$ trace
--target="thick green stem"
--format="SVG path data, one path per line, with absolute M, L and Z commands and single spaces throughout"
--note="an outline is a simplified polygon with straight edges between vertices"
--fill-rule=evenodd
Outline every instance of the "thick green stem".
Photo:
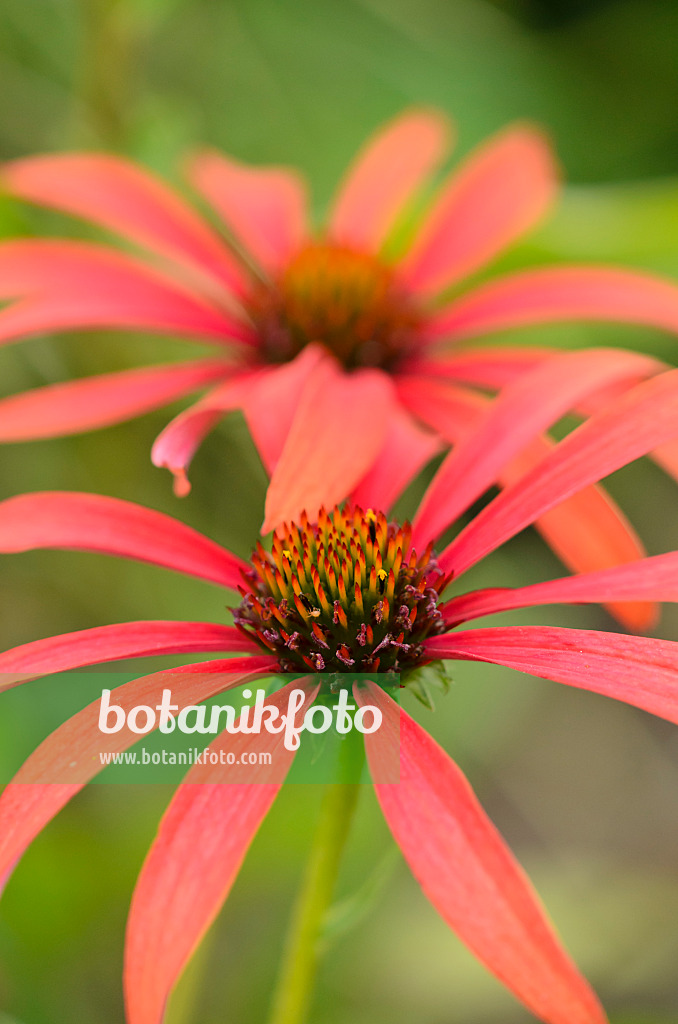
M 269 1024 L 303 1024 L 306 1018 L 319 959 L 322 929 L 332 897 L 344 847 L 348 836 L 360 789 L 358 782 L 328 784 L 324 793 L 314 840 L 301 888 L 294 909 L 286 942 L 278 981 L 274 994 Z

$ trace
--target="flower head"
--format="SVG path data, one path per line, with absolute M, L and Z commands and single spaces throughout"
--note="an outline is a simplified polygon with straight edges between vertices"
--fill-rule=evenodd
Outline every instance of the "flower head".
M 304 513 L 297 524 L 275 531 L 270 555 L 258 544 L 246 589 L 242 586 L 243 601 L 234 614 L 234 622 L 267 650 L 279 652 L 282 672 L 313 670 L 321 672 L 406 673 L 424 661 L 423 640 L 443 630 L 443 618 L 437 607 L 439 594 L 447 581 L 432 559 L 430 544 L 420 559 L 410 545 L 410 528 L 387 522 L 384 514 L 349 506 L 328 513 L 323 507 L 312 524 Z
M 406 684 L 421 663 L 443 659 L 491 662 L 616 698 L 678 723 L 678 643 L 588 630 L 536 626 L 464 628 L 480 616 L 538 604 L 678 600 L 678 552 L 524 587 L 463 593 L 457 588 L 465 571 L 510 538 L 605 475 L 673 438 L 678 428 L 678 370 L 635 386 L 565 438 L 536 467 L 498 494 L 435 558 L 430 547 L 496 476 L 497 465 L 530 443 L 530 430 L 511 413 L 528 394 L 524 380 L 510 388 L 487 413 L 480 430 L 468 436 L 442 464 L 409 527 L 389 522 L 385 483 L 377 467 L 361 481 L 365 512 L 354 495 L 340 509 L 303 516 L 276 533 L 270 553 L 258 546 L 249 565 L 176 520 L 113 498 L 57 493 L 16 496 L 0 504 L 0 551 L 16 552 L 38 547 L 75 548 L 144 560 L 215 582 L 241 594 L 235 628 L 216 623 L 150 621 L 105 626 L 27 644 L 0 655 L 3 688 L 52 672 L 138 655 L 220 651 L 236 656 L 154 673 L 114 690 L 116 704 L 124 709 L 155 702 L 168 685 L 179 709 L 235 686 L 293 667 L 307 707 L 316 698 L 318 674 L 327 666 L 349 686 L 358 667 L 401 669 Z M 606 1015 L 563 950 L 523 874 L 480 807 L 461 771 L 441 748 L 374 681 L 353 686 L 356 703 L 374 705 L 382 711 L 384 728 L 364 738 L 377 796 L 389 826 L 428 899 L 476 955 L 540 1019 L 548 1024 L 603 1024 Z M 281 755 L 253 779 L 195 765 L 171 802 L 140 877 L 132 904 L 127 936 L 126 981 L 128 1024 L 160 1024 L 170 989 L 228 893 L 251 840 L 274 799 L 293 758 L 278 734 L 257 737 L 260 748 Z M 78 713 L 41 744 L 0 798 L 0 879 L 6 879 L 31 839 L 99 768 L 98 702 Z M 399 744 L 400 782 L 379 782 L 379 764 Z M 542 367 L 529 378 L 534 410 L 545 395 Z M 111 750 L 126 750 L 139 736 L 127 728 L 111 737 Z M 563 356 L 556 372 L 565 381 L 567 367 L 581 375 L 581 354 Z M 239 740 L 224 732 L 217 742 L 221 748 L 240 752 Z M 280 690 L 267 701 L 281 708 L 288 694 Z M 502 445 L 484 444 L 503 425 Z M 208 834 L 211 842 L 194 844 L 196 831 Z M 455 593 L 439 593 L 450 578 Z M 536 433 L 544 426 L 536 416 L 530 429 Z
M 471 344 L 504 329 L 575 319 L 639 323 L 674 332 L 678 330 L 678 287 L 648 274 L 605 267 L 553 267 L 529 269 L 466 288 L 464 282 L 537 224 L 547 214 L 557 191 L 557 170 L 544 134 L 525 124 L 505 129 L 474 152 L 446 179 L 413 232 L 398 230 L 447 153 L 451 132 L 445 117 L 432 110 L 409 110 L 376 132 L 353 161 L 320 228 L 311 227 L 304 183 L 296 172 L 282 168 L 253 168 L 213 151 L 197 153 L 186 168 L 192 186 L 217 214 L 228 233 L 228 242 L 161 181 L 123 158 L 97 154 L 65 154 L 19 159 L 1 168 L 0 185 L 12 195 L 88 219 L 136 246 L 143 255 L 132 256 L 105 245 L 48 239 L 16 240 L 0 243 L 0 297 L 11 301 L 0 313 L 0 342 L 40 332 L 101 326 L 164 332 L 212 344 L 214 354 L 189 362 L 131 370 L 38 389 L 0 401 L 0 440 L 19 441 L 100 427 L 139 414 L 202 388 L 208 393 L 169 424 L 153 446 L 153 461 L 173 471 L 178 493 L 187 493 L 190 462 L 205 436 L 228 411 L 241 408 L 271 476 L 265 531 L 309 508 L 332 507 L 381 459 L 388 434 L 417 434 L 417 423 L 434 432 L 420 435 L 411 471 L 421 466 L 438 444 L 455 445 L 482 415 L 488 396 L 554 355 L 546 349 Z M 568 526 L 553 520 L 538 526 L 569 569 L 588 571 L 642 555 L 642 547 L 608 497 L 590 492 L 570 510 Z M 608 379 L 573 410 L 581 415 L 601 406 L 602 400 L 663 369 L 658 360 L 639 360 L 631 370 L 622 351 Z M 678 457 L 673 443 L 658 460 L 669 472 L 678 473 Z M 313 439 L 314 457 L 299 461 L 302 439 Z M 521 466 L 542 456 L 542 441 Z M 333 469 L 318 475 L 317 462 Z
M 342 246 L 311 243 L 298 252 L 285 268 L 275 285 L 260 284 L 255 288 L 249 301 L 249 312 L 259 340 L 260 354 L 265 362 L 274 364 L 292 361 L 307 346 L 320 342 L 348 370 L 366 366 L 375 366 L 390 371 L 396 370 L 416 348 L 417 338 L 424 314 L 404 287 L 400 286 L 393 269 L 373 255 Z

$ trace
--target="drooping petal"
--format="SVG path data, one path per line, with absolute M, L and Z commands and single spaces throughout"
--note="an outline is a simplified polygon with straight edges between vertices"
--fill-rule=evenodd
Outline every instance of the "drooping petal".
M 438 111 L 413 109 L 398 116 L 369 139 L 352 164 L 338 191 L 329 219 L 328 233 L 334 242 L 370 251 L 379 249 L 401 210 L 443 160 L 450 145 L 451 127 L 447 119 Z
M 94 222 L 141 245 L 166 258 L 208 272 L 237 292 L 243 289 L 243 273 L 221 241 L 181 198 L 148 171 L 119 156 L 91 153 L 62 153 L 21 159 L 5 164 L 0 171 L 0 187 L 18 198 L 53 208 Z
M 221 734 L 210 746 L 211 753 L 230 752 L 237 758 L 254 752 L 270 756 L 270 763 L 238 765 L 194 765 L 167 809 L 136 886 L 128 921 L 125 964 L 125 987 L 128 1024 L 160 1024 L 171 991 L 185 965 L 226 899 L 254 836 L 273 803 L 295 755 L 284 747 L 284 734 L 263 732 L 256 734 Z M 271 696 L 264 702 L 286 714 L 290 690 L 302 688 L 303 680 L 297 680 Z M 313 700 L 318 688 L 304 684 L 306 699 L 299 712 L 300 719 Z
M 311 375 L 318 375 L 318 379 L 322 378 L 321 365 L 330 368 L 336 364 L 323 346 L 312 344 L 305 347 L 291 362 L 277 366 L 268 366 L 252 383 L 244 397 L 243 411 L 250 433 L 269 476 L 273 473 L 283 450 L 303 392 Z
M 430 379 L 434 381 L 443 380 L 457 381 L 477 387 L 492 390 L 501 389 L 550 358 L 557 354 L 557 350 L 537 346 L 531 347 L 512 346 L 508 347 L 488 346 L 480 349 L 448 353 L 438 359 L 434 356 L 412 359 L 402 371 L 402 376 Z
M 674 332 L 678 331 L 678 288 L 675 283 L 650 274 L 630 270 L 602 267 L 559 266 L 518 272 L 482 285 L 458 299 L 428 321 L 426 332 L 428 337 L 463 338 L 475 337 L 490 332 L 543 323 L 574 320 L 623 322 L 646 325 Z
M 678 601 L 678 551 L 645 558 L 636 561 L 595 572 L 551 580 L 520 588 L 495 588 L 471 592 L 454 598 L 445 604 L 443 613 L 446 624 L 450 627 L 483 616 L 518 608 L 559 603 L 602 603 L 616 601 Z
M 141 738 L 125 725 L 119 733 L 103 734 L 99 728 L 100 700 L 97 700 L 67 721 L 38 746 L 0 796 L 0 892 L 4 886 L 16 863 L 36 836 L 73 796 L 103 769 L 101 753 L 115 754 L 126 750 Z M 274 672 L 277 665 L 276 659 L 264 656 L 201 663 L 161 671 L 115 688 L 111 693 L 111 702 L 127 713 L 133 708 L 143 704 L 154 707 L 158 704 L 166 687 L 171 690 L 173 703 L 180 709 Z
M 162 406 L 212 381 L 228 376 L 233 371 L 225 361 L 204 360 L 135 369 L 42 387 L 0 400 L 0 443 L 13 442 L 60 436 L 96 429 L 120 422 Z
M 477 629 L 431 638 L 425 642 L 426 652 L 430 657 L 473 660 L 502 665 L 537 676 L 615 698 L 678 724 L 678 642 L 657 639 L 567 628 L 534 626 Z
M 261 650 L 240 631 L 234 628 L 212 623 L 176 621 L 137 621 L 87 629 L 31 642 L 0 653 L 0 692 L 44 675 L 68 671 L 81 667 L 134 657 L 217 651 L 258 654 Z
M 235 590 L 241 580 L 241 571 L 247 568 L 246 563 L 203 535 L 171 517 L 129 502 L 104 496 L 66 492 L 38 492 L 12 497 L 0 503 L 0 552 L 11 553 L 40 548 L 53 548 L 94 551 L 151 563 L 199 577 Z
M 659 375 L 633 388 L 606 410 L 593 416 L 557 445 L 555 449 L 531 471 L 497 497 L 473 520 L 439 557 L 445 572 L 454 571 L 456 576 L 566 498 L 651 450 L 678 434 L 678 371 L 674 370 Z
M 333 366 L 332 358 L 320 345 L 309 345 L 292 362 L 276 367 L 269 366 L 240 371 L 229 381 L 214 390 L 170 422 L 157 438 L 152 450 L 152 460 L 155 465 L 165 467 L 173 473 L 175 495 L 182 497 L 189 493 L 188 469 L 200 444 L 226 413 L 241 408 L 253 440 L 269 476 L 273 473 L 296 413 L 301 393 L 309 376 L 321 362 Z
M 414 377 L 405 376 L 397 380 L 397 394 L 403 405 L 415 416 L 443 437 L 451 444 L 457 444 L 470 430 L 478 425 L 487 411 L 489 398 L 464 386 Z
M 602 486 L 591 484 L 540 516 L 533 525 L 564 565 L 575 573 L 587 573 L 637 560 L 646 553 L 640 538 L 624 513 Z M 659 605 L 649 601 L 616 602 L 604 603 L 606 608 L 626 629 L 636 632 L 645 632 L 655 627 L 659 616 Z M 547 437 L 534 439 L 524 452 L 502 471 L 499 481 L 506 488 L 519 480 L 551 452 L 555 443 Z
M 651 459 L 676 481 L 678 481 L 678 437 L 662 444 L 648 454 Z M 610 387 L 589 397 L 579 411 L 584 415 L 591 415 L 603 409 L 622 394 L 625 389 L 621 387 Z
M 441 445 L 435 435 L 424 431 L 406 414 L 397 410 L 391 421 L 391 426 L 382 448 L 373 465 L 353 491 L 352 501 L 364 509 L 373 508 L 388 511 L 403 491 L 419 472 L 440 449 Z
M 306 232 L 307 214 L 307 197 L 305 183 L 299 174 L 291 169 L 274 167 L 258 168 L 241 163 L 216 151 L 207 150 L 196 154 L 188 165 L 188 176 L 193 185 L 211 204 L 262 268 L 270 272 L 278 270 L 301 244 Z
M 25 335 L 58 330 L 100 327 L 161 331 L 219 341 L 236 340 L 252 343 L 251 331 L 230 314 L 176 283 L 170 278 L 125 254 L 93 244 L 52 239 L 19 239 L 0 243 L 0 299 L 16 300 L 0 312 L 0 342 L 11 341 Z
M 402 279 L 411 289 L 419 292 L 434 293 L 473 273 L 538 223 L 547 211 L 555 195 L 557 175 L 550 146 L 541 132 L 527 125 L 516 125 L 502 131 L 474 152 L 452 176 L 432 208 L 411 250 L 405 258 L 401 267 Z
M 159 434 L 152 448 L 151 458 L 154 465 L 168 469 L 174 476 L 174 492 L 177 497 L 185 497 L 190 491 L 191 487 L 188 477 L 188 471 L 194 456 L 204 439 L 228 411 L 241 407 L 254 383 L 257 371 L 237 371 L 232 377 L 172 420 Z
M 441 533 L 498 479 L 502 469 L 523 451 L 527 444 L 556 422 L 576 405 L 580 399 L 612 382 L 624 381 L 630 385 L 662 367 L 656 360 L 631 352 L 602 349 L 563 353 L 521 376 L 490 405 L 484 419 L 448 455 L 423 498 L 413 522 L 413 544 L 420 550 Z
M 678 437 L 662 444 L 649 453 L 649 457 L 670 476 L 678 482 Z M 580 411 L 585 415 L 591 415 L 603 409 L 623 393 L 624 389 L 611 387 L 589 397 Z
M 653 460 L 667 472 L 674 479 L 678 480 L 678 439 L 664 443 L 651 453 Z
M 643 546 L 627 518 L 605 491 L 596 485 L 590 485 L 538 518 L 534 525 L 555 553 L 571 571 L 588 572 L 636 559 L 644 554 Z M 479 394 L 460 387 L 413 379 L 401 382 L 398 387 L 398 395 L 407 407 L 453 443 L 460 441 L 471 431 L 479 426 L 489 407 L 489 400 Z M 499 475 L 499 483 L 503 486 L 510 485 L 543 460 L 553 447 L 553 443 L 546 436 L 533 439 L 523 452 L 502 469 Z M 639 631 L 651 628 L 657 613 L 656 606 L 645 603 L 628 603 L 607 605 L 609 611 L 627 628 Z
M 261 531 L 266 532 L 286 521 L 296 520 L 304 509 L 313 517 L 322 505 L 330 507 L 346 497 L 376 459 L 387 435 L 395 408 L 391 382 L 384 373 L 374 370 L 358 370 L 347 376 L 335 363 L 322 362 L 307 378 L 281 455 L 272 477 L 267 495 L 265 521 Z
M 369 683 L 362 692 L 355 687 L 356 700 L 378 706 L 383 714 L 383 726 L 364 739 L 371 771 L 378 776 L 380 762 L 396 747 L 400 747 L 400 782 L 375 785 L 377 796 L 388 825 L 426 896 L 450 927 L 488 969 L 541 1020 L 550 1024 L 604 1024 L 606 1017 L 595 996 L 562 947 L 524 873 L 481 808 L 464 774 L 433 739 L 374 683 Z

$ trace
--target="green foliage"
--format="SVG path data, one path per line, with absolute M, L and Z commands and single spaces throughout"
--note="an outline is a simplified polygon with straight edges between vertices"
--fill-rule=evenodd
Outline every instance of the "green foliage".
M 179 159 L 190 146 L 213 143 L 248 161 L 298 164 L 311 178 L 315 214 L 320 218 L 347 161 L 372 128 L 408 103 L 439 103 L 458 120 L 460 154 L 511 119 L 536 119 L 549 127 L 571 185 L 552 221 L 504 262 L 507 267 L 547 260 L 587 259 L 639 265 L 678 275 L 678 143 L 675 130 L 677 7 L 659 0 L 551 5 L 528 0 L 18 0 L 0 5 L 0 157 L 77 147 L 118 149 L 180 182 Z M 417 684 L 415 696 L 437 709 L 426 725 L 460 759 L 489 810 L 533 876 L 576 959 L 600 991 L 617 1024 L 667 1024 L 675 1018 L 678 893 L 673 852 L 678 842 L 676 732 L 627 708 L 488 666 L 458 664 L 450 693 L 434 667 Z M 0 1024 L 121 1023 L 120 976 L 125 918 L 133 883 L 170 792 L 158 787 L 99 786 L 82 794 L 37 841 L 13 877 L 0 910 Z M 522 1024 L 527 1016 L 469 957 L 429 909 L 405 870 L 395 870 L 376 804 L 364 802 L 325 935 L 332 948 L 315 1003 L 318 1024 Z M 0 448 L 1 495 L 53 487 L 96 491 L 142 502 L 177 516 L 247 556 L 262 518 L 265 476 L 240 416 L 230 416 L 195 459 L 193 494 L 178 506 L 165 473 L 149 467 L 150 444 L 169 416 L 166 410 L 112 429 L 76 438 Z M 176 1015 L 182 1024 L 253 1023 L 263 1019 L 313 808 L 314 786 L 290 787 L 266 823 Z M 139 618 L 227 619 L 221 593 L 203 583 L 98 556 L 40 552 L 3 559 L 0 580 L 2 643 L 8 646 L 49 634 Z M 37 340 L 0 350 L 1 393 L 138 364 L 140 351 L 151 361 L 187 357 L 187 347 L 167 339 L 101 334 Z M 656 513 L 676 506 L 675 486 L 647 466 L 628 469 L 611 485 L 653 552 L 678 547 L 678 517 Z M 468 586 L 517 586 L 558 571 L 536 537 L 523 537 L 469 577 Z M 0 197 L 0 236 L 84 230 Z M 558 336 L 564 346 L 604 340 L 641 345 L 674 361 L 674 339 L 636 332 L 566 328 Z M 605 614 L 574 610 L 543 621 L 613 629 Z M 28 740 L 16 722 L 0 716 L 0 744 L 10 751 Z M 675 637 L 678 618 L 667 616 L 661 634 Z
M 448 663 L 443 661 L 435 661 L 418 668 L 407 678 L 407 688 L 427 709 L 432 711 L 435 709 L 434 694 L 437 690 L 442 696 L 447 695 L 452 681 L 451 669 Z

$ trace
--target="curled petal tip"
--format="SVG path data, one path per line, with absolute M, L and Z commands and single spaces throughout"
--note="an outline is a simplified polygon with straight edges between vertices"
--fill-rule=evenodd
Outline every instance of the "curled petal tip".
M 639 602 L 611 602 L 606 605 L 609 612 L 617 618 L 626 629 L 634 633 L 643 634 L 652 632 L 657 628 L 661 613 L 660 604 L 653 602 L 637 601 Z
M 173 493 L 178 498 L 183 498 L 189 495 L 192 488 L 186 472 L 183 467 L 168 467 L 173 475 Z

